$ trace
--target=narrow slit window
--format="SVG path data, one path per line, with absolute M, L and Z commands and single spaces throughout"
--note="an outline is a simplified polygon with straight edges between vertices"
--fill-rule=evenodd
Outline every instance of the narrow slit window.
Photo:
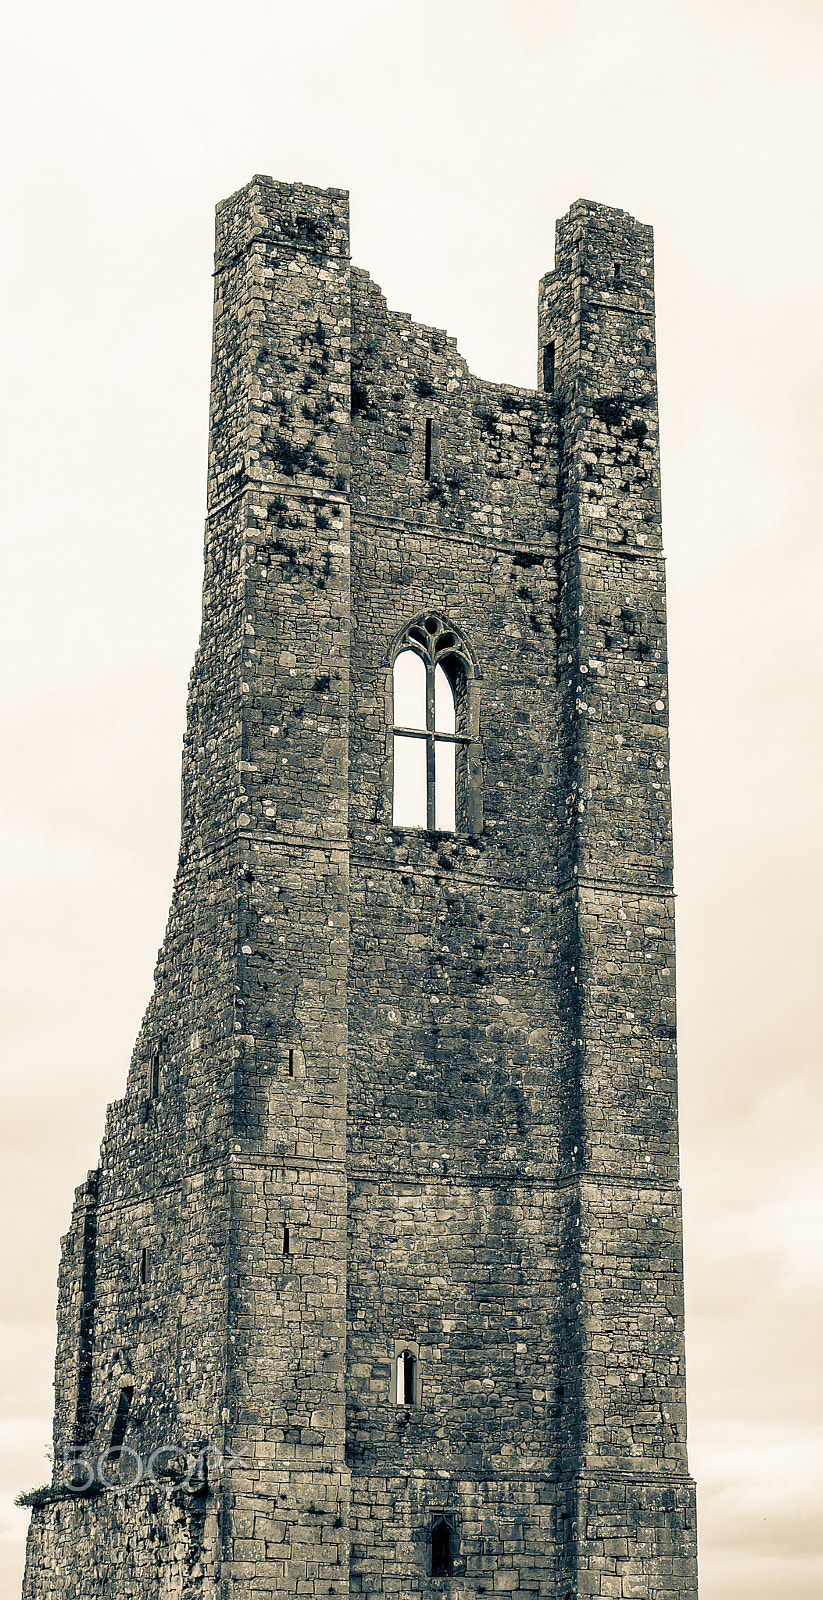
M 403 1406 L 412 1406 L 415 1402 L 415 1392 L 416 1360 L 413 1352 L 405 1349 L 398 1354 L 396 1364 L 396 1404 Z
M 613 276 L 615 280 L 619 280 L 621 277 L 621 265 L 619 261 L 615 261 L 613 268 Z
M 128 1423 L 128 1417 L 134 1391 L 130 1388 L 123 1388 L 120 1392 L 113 1425 L 108 1455 L 109 1462 L 117 1462 L 120 1458 Z
M 290 1254 L 290 1231 L 288 1226 L 283 1227 L 282 1250 L 283 1255 L 286 1256 Z
M 155 1046 L 152 1051 L 149 1067 L 148 1095 L 150 1100 L 155 1100 L 159 1097 L 160 1087 L 160 1051 L 159 1046 Z
M 289 1076 L 294 1076 L 294 1051 L 291 1047 L 288 1052 L 288 1070 Z
M 555 380 L 555 342 L 551 341 L 543 349 L 543 387 L 545 392 L 549 393 L 553 391 Z
M 432 418 L 427 418 L 425 424 L 424 472 L 424 480 L 429 482 L 431 475 L 432 447 Z
M 141 1247 L 139 1262 L 139 1281 L 141 1285 L 146 1285 L 148 1274 L 148 1254 L 147 1247 Z

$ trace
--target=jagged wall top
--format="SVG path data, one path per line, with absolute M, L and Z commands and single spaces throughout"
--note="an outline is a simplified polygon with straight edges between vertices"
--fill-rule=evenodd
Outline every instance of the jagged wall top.
M 256 175 L 252 181 L 216 206 L 216 270 L 227 264 L 235 254 L 258 238 L 287 245 L 314 246 L 321 248 L 325 254 L 349 257 L 349 191 L 332 188 L 322 189 L 300 183 L 292 184 L 282 183 L 264 175 Z

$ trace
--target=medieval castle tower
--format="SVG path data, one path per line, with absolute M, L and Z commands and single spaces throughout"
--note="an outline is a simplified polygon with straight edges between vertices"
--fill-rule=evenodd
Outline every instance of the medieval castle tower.
M 268 1600 L 274 1596 L 556 1600 L 693 1600 L 697 1593 L 694 1488 L 687 1471 L 674 1004 L 675 988 L 664 577 L 661 554 L 652 231 L 623 212 L 579 200 L 557 226 L 556 263 L 540 284 L 537 390 L 477 380 L 446 335 L 390 310 L 368 274 L 350 266 L 347 194 L 258 178 L 218 207 L 208 504 L 201 639 L 191 679 L 183 761 L 182 844 L 168 927 L 124 1096 L 110 1107 L 99 1166 L 79 1189 L 60 1267 L 53 1487 L 33 1495 L 26 1600 Z

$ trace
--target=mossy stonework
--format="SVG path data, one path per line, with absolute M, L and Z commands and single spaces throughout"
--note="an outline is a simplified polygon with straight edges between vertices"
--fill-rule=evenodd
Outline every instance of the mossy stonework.
M 350 266 L 347 194 L 258 178 L 218 207 L 208 503 L 202 633 L 190 684 L 183 762 L 182 842 L 169 922 L 123 1099 L 110 1106 L 99 1166 L 79 1189 L 60 1267 L 53 1486 L 33 1496 L 25 1600 L 267 1600 L 271 1596 L 519 1596 L 523 1600 L 693 1600 L 697 1593 L 694 1488 L 687 1469 L 676 1075 L 674 934 L 651 230 L 624 213 L 580 200 L 557 226 L 556 265 L 540 284 L 537 390 L 486 383 L 470 374 L 452 339 L 390 310 L 366 272 Z M 405 740 L 429 786 L 453 784 L 454 827 L 405 825 L 397 823 L 395 752 Z M 426 718 L 399 737 L 392 696 L 396 658 L 407 648 L 426 684 Z M 440 662 L 454 702 L 452 724 L 438 726 Z

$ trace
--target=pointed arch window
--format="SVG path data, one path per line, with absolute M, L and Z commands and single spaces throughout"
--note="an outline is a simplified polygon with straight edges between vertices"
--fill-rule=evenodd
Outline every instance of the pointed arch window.
M 477 719 L 476 698 L 469 693 L 475 673 L 469 652 L 457 631 L 442 617 L 433 612 L 407 626 L 396 645 L 393 656 L 393 825 L 449 832 L 462 828 L 478 832 L 470 800 L 473 765 L 469 758 Z
M 465 1563 L 460 1559 L 455 1516 L 447 1511 L 433 1514 L 430 1526 L 431 1577 L 446 1577 L 458 1574 L 464 1569 Z

